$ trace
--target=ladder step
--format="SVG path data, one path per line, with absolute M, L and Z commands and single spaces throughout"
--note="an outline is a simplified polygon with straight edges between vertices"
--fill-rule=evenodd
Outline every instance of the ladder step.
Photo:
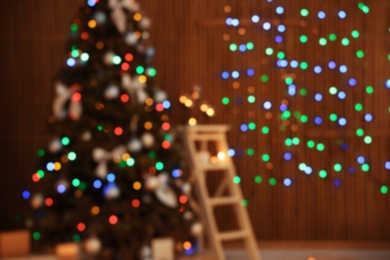
M 199 165 L 199 168 L 205 171 L 210 170 L 227 170 L 231 167 L 226 163 L 218 163 L 216 164 L 203 164 Z
M 226 205 L 238 203 L 242 202 L 241 201 L 238 197 L 232 196 L 228 196 L 230 197 L 220 197 L 210 198 L 208 201 L 211 206 Z
M 249 237 L 249 233 L 245 230 L 238 230 L 240 231 L 235 231 L 223 232 L 218 234 L 218 238 L 222 241 L 230 240 L 243 239 L 247 238 Z

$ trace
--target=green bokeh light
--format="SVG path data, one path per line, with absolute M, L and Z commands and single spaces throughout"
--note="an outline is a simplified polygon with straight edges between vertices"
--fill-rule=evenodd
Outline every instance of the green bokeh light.
M 38 149 L 37 152 L 38 157 L 43 157 L 45 154 L 45 150 L 43 149 Z
M 320 170 L 319 173 L 318 172 L 320 178 L 322 178 L 322 179 L 327 177 L 327 172 L 324 170 Z
M 295 145 L 299 145 L 300 141 L 301 140 L 297 137 L 295 137 L 292 139 L 292 143 Z
M 233 43 L 231 45 L 230 43 L 229 49 L 234 52 L 235 51 L 238 49 L 237 45 Z
M 119 57 L 121 56 L 115 55 L 112 59 L 113 64 L 117 65 L 121 63 L 122 59 Z
M 148 75 L 152 77 L 156 76 L 157 72 L 155 68 L 149 68 L 148 71 Z
M 87 62 L 88 61 L 90 57 L 88 53 L 83 53 L 80 57 L 80 58 L 83 62 Z
M 256 124 L 254 122 L 250 122 L 248 125 L 248 128 L 251 130 L 255 130 L 256 128 Z
M 302 63 L 301 61 L 300 67 L 302 70 L 306 70 L 308 67 L 308 63 L 304 61 Z
M 291 138 L 286 138 L 285 141 L 285 145 L 287 146 L 291 146 L 293 143 Z
M 301 35 L 299 39 L 301 43 L 306 43 L 308 41 L 308 37 L 305 35 Z
M 265 83 L 266 82 L 268 82 L 269 78 L 270 77 L 266 74 L 263 74 L 261 77 L 261 81 Z
M 333 33 L 331 33 L 330 35 L 329 33 L 329 38 L 331 41 L 335 41 L 337 39 L 337 35 Z
M 380 193 L 381 192 L 383 194 L 387 194 L 389 189 L 388 188 L 388 187 L 384 185 L 382 186 L 381 187 Z
M 277 58 L 280 59 L 284 59 L 285 57 L 285 53 L 283 52 L 278 52 L 277 54 Z
M 157 162 L 155 165 L 156 170 L 161 171 L 164 169 L 164 163 L 162 162 Z
M 364 135 L 364 130 L 362 128 L 358 128 L 356 131 L 356 135 L 360 137 Z
M 145 70 L 143 66 L 137 66 L 136 69 L 136 73 L 139 74 L 143 74 Z
M 80 180 L 76 178 L 72 180 L 72 184 L 74 187 L 78 187 L 80 184 Z
M 236 177 L 233 177 L 233 182 L 236 184 L 240 184 L 241 180 L 242 179 L 238 176 L 234 176 Z
M 332 96 L 333 95 L 337 94 L 338 90 L 336 87 L 333 86 L 329 88 L 329 92 Z
M 270 159 L 270 158 L 269 154 L 264 154 L 262 155 L 262 159 L 264 162 L 268 162 Z
M 70 29 L 73 33 L 74 32 L 78 31 L 78 25 L 73 23 L 72 25 L 71 23 Z
M 253 42 L 249 42 L 246 44 L 246 48 L 249 50 L 253 50 L 254 49 L 254 45 Z
M 222 104 L 227 105 L 230 103 L 230 99 L 227 97 L 223 97 L 222 100 Z
M 316 147 L 317 150 L 320 151 L 320 152 L 325 150 L 325 145 L 322 143 L 318 143 Z
M 271 55 L 272 55 L 274 51 L 273 50 L 271 47 L 269 47 L 265 49 L 265 53 L 270 56 Z
M 261 130 L 262 133 L 264 134 L 268 134 L 270 131 L 269 127 L 265 126 L 263 126 Z
M 358 38 L 360 35 L 359 31 L 355 30 L 354 29 L 351 33 L 351 36 L 354 38 Z
M 271 178 L 269 179 L 269 183 L 271 186 L 275 186 L 277 184 L 277 180 L 275 178 Z
M 366 163 L 362 164 L 361 168 L 363 172 L 368 172 L 370 170 L 370 166 Z
M 327 42 L 326 38 L 320 38 L 319 40 L 319 44 L 322 46 L 326 46 Z
M 70 141 L 71 140 L 67 137 L 63 137 L 61 140 L 62 145 L 66 146 L 69 145 Z
M 364 143 L 369 144 L 373 143 L 372 142 L 372 137 L 370 136 L 365 136 L 364 139 Z
M 348 46 L 350 42 L 348 38 L 343 38 L 341 42 L 343 46 Z
M 293 79 L 290 77 L 286 77 L 285 79 L 285 83 L 288 85 L 292 84 L 293 83 Z
M 371 86 L 367 86 L 366 89 L 366 93 L 369 94 L 373 94 L 374 90 L 375 89 Z
M 304 123 L 308 122 L 308 116 L 304 115 L 301 115 L 300 120 L 303 124 Z
M 338 118 L 338 116 L 336 114 L 332 113 L 332 115 L 331 113 L 329 117 L 330 121 L 332 121 L 333 122 L 337 120 Z
M 126 160 L 126 164 L 130 167 L 134 166 L 135 162 L 134 158 L 129 158 Z
M 358 50 L 356 53 L 356 56 L 359 58 L 363 58 L 364 56 L 364 52 L 362 50 Z
M 308 140 L 307 143 L 307 147 L 310 148 L 314 148 L 315 144 L 316 143 L 312 140 Z
M 244 207 L 247 207 L 249 203 L 250 202 L 246 199 L 244 199 L 241 201 L 241 205 Z
M 254 179 L 255 183 L 257 183 L 258 184 L 262 182 L 262 177 L 258 175 L 257 176 L 256 175 Z
M 41 236 L 40 232 L 36 231 L 35 232 L 34 231 L 32 235 L 34 240 L 40 240 Z
M 69 152 L 68 154 L 68 158 L 71 162 L 72 161 L 76 160 L 77 156 L 75 152 Z
M 249 156 L 253 156 L 255 154 L 255 150 L 253 148 L 249 148 L 248 150 L 247 148 L 247 155 Z
M 307 90 L 305 88 L 301 88 L 303 89 L 300 89 L 299 94 L 302 96 L 306 96 L 307 94 Z
M 334 164 L 334 168 L 333 166 L 334 171 L 339 172 L 342 170 L 342 165 L 338 163 Z
M 364 106 L 360 103 L 356 103 L 355 106 L 355 110 L 358 111 L 362 111 L 363 107 Z
M 309 14 L 309 10 L 304 8 L 305 9 L 301 9 L 300 11 L 300 15 L 304 17 L 307 17 Z
M 256 101 L 256 97 L 252 95 L 250 95 L 249 97 L 248 95 L 247 101 L 250 103 L 254 103 Z

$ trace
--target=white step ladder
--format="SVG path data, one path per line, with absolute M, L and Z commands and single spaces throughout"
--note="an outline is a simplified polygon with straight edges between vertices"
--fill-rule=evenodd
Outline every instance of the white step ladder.
M 260 260 L 259 252 L 255 238 L 247 211 L 242 204 L 243 196 L 239 185 L 235 184 L 233 180 L 236 175 L 235 168 L 231 158 L 227 153 L 229 148 L 226 137 L 226 133 L 230 128 L 225 125 L 197 125 L 193 126 L 186 126 L 184 130 L 184 140 L 187 150 L 187 156 L 191 164 L 192 171 L 190 181 L 195 187 L 200 204 L 200 210 L 203 218 L 206 222 L 208 233 L 208 240 L 211 244 L 214 250 L 218 260 L 226 260 L 224 252 L 223 243 L 230 241 L 237 241 L 244 242 L 248 255 L 248 260 Z M 219 231 L 215 216 L 215 211 L 216 207 L 230 207 L 236 219 L 238 228 L 227 231 Z M 214 194 L 210 194 L 207 182 L 207 175 L 219 175 L 221 177 Z M 230 214 L 227 218 L 234 217 Z

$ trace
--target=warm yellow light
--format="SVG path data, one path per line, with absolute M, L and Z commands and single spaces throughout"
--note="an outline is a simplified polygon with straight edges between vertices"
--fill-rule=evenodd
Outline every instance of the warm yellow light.
M 148 121 L 144 123 L 144 127 L 146 130 L 150 130 L 153 126 L 153 124 L 149 121 Z
M 191 249 L 192 245 L 189 241 L 187 241 L 183 243 L 183 247 L 186 251 L 187 250 Z
M 94 215 L 98 215 L 100 212 L 100 208 L 97 206 L 93 206 L 91 209 L 91 213 Z
M 221 152 L 218 152 L 217 156 L 219 160 L 224 160 L 226 158 L 226 154 L 224 152 L 220 151 Z
M 54 165 L 54 169 L 55 171 L 59 171 L 60 170 L 62 166 L 61 163 L 57 162 L 55 162 Z
M 126 161 L 130 158 L 130 154 L 126 153 L 122 155 L 122 160 L 124 161 Z
M 203 112 L 206 112 L 209 107 L 207 104 L 203 104 L 200 106 L 200 110 Z
M 184 104 L 187 99 L 187 97 L 183 95 L 179 97 L 179 101 L 180 103 Z
M 145 75 L 142 75 L 138 77 L 138 81 L 141 83 L 146 83 L 147 79 Z
M 135 13 L 133 17 L 134 20 L 136 21 L 140 21 L 142 19 L 142 15 L 139 13 Z
M 206 114 L 210 117 L 214 116 L 215 114 L 215 110 L 212 108 L 208 108 L 206 112 Z
M 95 20 L 91 20 L 88 22 L 88 26 L 93 29 L 94 28 L 96 27 L 97 23 Z
M 147 104 L 145 105 L 152 106 L 154 102 L 152 98 L 147 98 L 145 102 Z
M 193 101 L 190 99 L 186 99 L 184 103 L 185 106 L 189 108 L 190 107 L 193 105 Z
M 193 126 L 197 124 L 197 120 L 194 118 L 190 118 L 188 121 L 189 125 Z
M 143 185 L 139 182 L 137 181 L 133 183 L 133 186 L 134 190 L 140 190 L 142 186 Z
M 200 98 L 200 93 L 198 92 L 193 92 L 191 95 L 192 98 L 196 100 Z
M 139 37 L 140 39 L 142 35 L 140 31 L 135 31 L 134 34 L 135 38 L 139 39 Z

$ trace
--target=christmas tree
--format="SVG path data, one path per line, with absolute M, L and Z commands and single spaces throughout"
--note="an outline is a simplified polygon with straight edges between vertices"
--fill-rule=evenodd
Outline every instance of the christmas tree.
M 38 150 L 40 166 L 32 178 L 40 187 L 38 192 L 23 191 L 23 197 L 31 203 L 33 210 L 30 225 L 34 239 L 43 244 L 55 244 L 70 241 L 93 241 L 104 247 L 110 247 L 119 251 L 125 248 L 130 251 L 133 259 L 147 259 L 150 255 L 147 249 L 153 237 L 172 236 L 187 249 L 200 230 L 196 215 L 191 209 L 189 201 L 191 190 L 183 175 L 182 160 L 168 113 L 171 104 L 165 92 L 158 88 L 153 79 L 157 71 L 152 65 L 154 50 L 148 43 L 150 21 L 142 12 L 138 3 L 133 0 L 88 0 L 70 26 L 70 36 L 66 46 L 67 58 L 64 66 L 59 72 L 55 86 L 56 95 L 53 104 L 53 115 L 48 119 L 54 135 L 47 148 Z

